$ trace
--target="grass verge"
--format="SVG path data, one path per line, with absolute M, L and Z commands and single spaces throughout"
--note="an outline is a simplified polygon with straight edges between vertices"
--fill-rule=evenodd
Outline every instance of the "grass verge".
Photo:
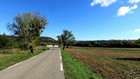
M 33 54 L 29 54 L 29 51 L 22 51 L 18 53 L 14 52 L 16 53 L 10 54 L 0 54 L 0 70 L 4 69 L 10 66 L 20 62 L 34 56 L 39 54 L 48 49 L 47 47 L 37 47 L 34 51 L 34 53 Z
M 81 62 L 79 61 L 67 52 L 62 50 L 62 54 L 64 66 L 65 78 L 68 79 L 100 79 L 99 76 L 98 76 L 94 73 L 87 67 Z

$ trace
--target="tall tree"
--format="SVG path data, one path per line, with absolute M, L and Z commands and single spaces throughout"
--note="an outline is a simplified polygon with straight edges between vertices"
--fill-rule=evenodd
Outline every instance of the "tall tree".
M 61 45 L 62 40 L 61 35 L 59 35 L 57 36 L 58 40 L 59 48 Z
M 7 28 L 12 32 L 14 32 L 12 33 L 18 37 L 19 45 L 19 47 L 22 49 L 26 49 L 30 46 L 33 47 L 33 45 L 36 45 L 40 36 L 40 35 L 43 31 L 43 28 L 44 30 L 46 23 L 47 25 L 47 21 L 45 17 L 44 16 L 40 16 L 39 13 L 35 12 L 35 13 L 26 12 L 22 14 L 20 14 L 18 13 L 14 18 L 14 19 L 13 23 L 9 24 L 8 24 Z
M 62 41 L 63 45 L 63 51 L 67 45 L 67 48 L 69 46 L 71 42 L 75 40 L 75 38 L 71 31 L 65 30 L 63 30 L 63 34 L 61 34 Z

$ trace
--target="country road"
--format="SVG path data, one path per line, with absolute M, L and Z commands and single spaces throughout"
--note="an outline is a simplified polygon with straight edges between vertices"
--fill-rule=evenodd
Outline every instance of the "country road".
M 50 48 L 50 50 L 48 50 L 36 56 L 31 58 L 19 63 L 12 66 L 1 71 L 0 72 L 0 79 L 64 79 L 64 74 L 62 60 L 61 56 L 61 52 L 59 48 Z

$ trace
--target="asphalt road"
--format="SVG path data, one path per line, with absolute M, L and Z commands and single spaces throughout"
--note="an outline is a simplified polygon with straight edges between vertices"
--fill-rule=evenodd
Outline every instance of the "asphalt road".
M 19 63 L 12 66 L 8 68 L 1 71 L 0 72 L 0 79 L 64 79 L 64 74 L 61 55 L 60 51 L 61 52 L 59 48 L 50 48 L 50 50 L 44 52 L 36 56 L 31 58 Z

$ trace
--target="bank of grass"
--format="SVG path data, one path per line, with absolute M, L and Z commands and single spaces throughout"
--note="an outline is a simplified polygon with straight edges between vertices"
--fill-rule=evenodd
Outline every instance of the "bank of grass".
M 98 76 L 94 73 L 86 66 L 81 62 L 79 61 L 67 52 L 62 50 L 62 54 L 64 67 L 65 77 L 67 79 L 100 79 L 99 76 Z
M 49 48 L 45 47 L 39 46 L 41 47 L 36 47 L 33 54 L 30 53 L 28 49 L 28 51 L 20 51 L 18 50 L 11 54 L 0 54 L 0 70 L 4 69 L 10 66 L 22 61 L 27 59 L 31 57 L 39 54 L 48 49 Z

